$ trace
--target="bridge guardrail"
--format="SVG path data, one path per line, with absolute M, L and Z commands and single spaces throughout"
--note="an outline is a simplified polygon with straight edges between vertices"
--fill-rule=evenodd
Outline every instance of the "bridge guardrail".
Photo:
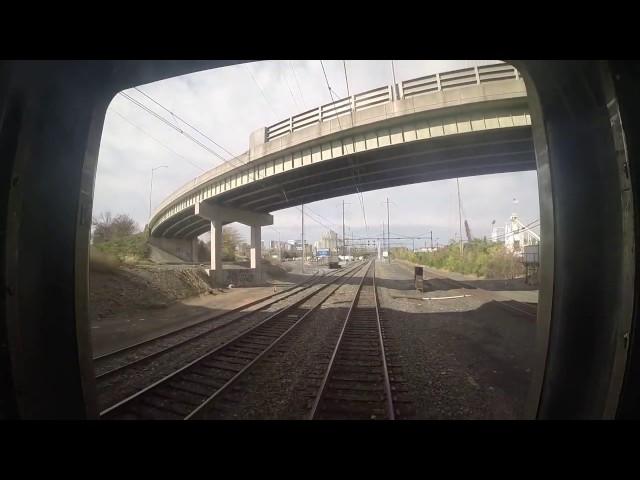
M 315 108 L 290 117 L 267 127 L 266 138 L 267 142 L 280 137 L 323 122 L 379 105 L 389 103 L 395 100 L 413 97 L 449 89 L 501 80 L 520 79 L 520 73 L 513 67 L 505 63 L 500 63 L 473 67 L 435 74 L 403 81 L 396 84 L 377 88 L 350 96 Z
M 409 98 L 468 85 L 478 84 L 501 80 L 517 79 L 521 78 L 519 72 L 513 67 L 505 63 L 498 63 L 434 74 L 403 81 L 394 85 L 389 85 L 362 92 L 300 113 L 265 128 L 266 142 L 323 122 L 398 100 Z M 239 156 L 213 168 L 183 185 L 157 206 L 150 219 L 150 223 L 154 223 L 162 212 L 166 212 L 171 205 L 182 197 L 193 187 L 205 184 L 209 181 L 250 162 L 249 151 Z M 184 199 L 181 204 L 181 208 L 193 204 L 195 200 Z

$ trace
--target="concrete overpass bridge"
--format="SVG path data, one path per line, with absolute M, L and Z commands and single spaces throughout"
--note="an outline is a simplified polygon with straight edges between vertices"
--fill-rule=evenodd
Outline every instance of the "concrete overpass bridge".
M 193 256 L 198 236 L 210 230 L 212 241 L 211 269 L 217 280 L 225 281 L 221 263 L 222 227 L 225 223 L 238 222 L 251 226 L 251 268 L 259 269 L 261 227 L 274 223 L 270 212 L 328 198 L 387 187 L 458 177 L 536 169 L 526 89 L 519 72 L 508 64 L 501 63 L 435 74 L 378 88 L 314 108 L 252 133 L 247 152 L 195 178 L 165 199 L 152 215 L 149 223 L 150 243 L 186 257 Z

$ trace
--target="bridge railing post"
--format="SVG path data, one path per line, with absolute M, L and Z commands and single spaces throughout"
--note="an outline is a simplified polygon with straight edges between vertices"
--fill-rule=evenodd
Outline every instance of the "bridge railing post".
M 289 117 L 289 132 L 292 133 L 293 133 L 293 117 Z
M 476 79 L 476 83 L 479 84 L 480 84 L 480 78 L 479 73 L 478 66 L 474 66 L 474 68 Z
M 441 83 L 440 75 L 441 74 L 437 73 L 436 74 L 437 90 L 440 91 L 442 90 Z
M 319 106 L 318 109 L 318 121 L 320 124 L 323 120 L 323 115 L 322 106 Z

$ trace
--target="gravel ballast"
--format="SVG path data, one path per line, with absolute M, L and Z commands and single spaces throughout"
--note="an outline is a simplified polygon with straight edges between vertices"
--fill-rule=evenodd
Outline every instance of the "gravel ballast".
M 380 301 L 384 311 L 388 333 L 396 339 L 401 353 L 402 368 L 415 409 L 415 419 L 522 419 L 530 377 L 533 348 L 535 337 L 535 322 L 528 316 L 509 311 L 492 302 L 486 302 L 486 291 L 482 296 L 469 289 L 455 289 L 450 283 L 441 281 L 425 282 L 425 293 L 415 291 L 411 270 L 396 263 L 389 264 L 378 262 L 377 270 Z M 435 301 L 423 300 L 423 297 L 440 297 L 470 295 L 466 297 Z

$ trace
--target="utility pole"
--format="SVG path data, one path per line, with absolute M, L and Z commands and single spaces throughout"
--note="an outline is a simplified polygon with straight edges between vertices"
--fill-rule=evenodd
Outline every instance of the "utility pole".
M 301 268 L 301 273 L 304 274 L 304 204 L 302 204 L 301 226 L 301 238 L 302 250 L 302 254 L 301 259 L 302 257 Z
M 387 213 L 388 217 L 387 226 L 387 231 L 388 249 L 387 247 L 388 255 L 388 263 L 392 263 L 390 261 L 390 223 L 389 204 L 389 200 L 387 196 L 387 202 L 386 200 L 387 206 Z
M 462 258 L 463 254 L 463 249 L 462 232 L 461 211 L 461 200 L 460 195 L 459 180 L 460 179 L 456 178 L 457 184 L 458 199 L 459 219 L 459 223 L 460 245 L 460 255 Z
M 342 249 L 342 256 L 345 257 L 346 244 L 345 237 L 345 203 L 343 198 L 342 203 L 342 238 L 343 242 Z
M 164 165 L 163 165 L 152 168 L 151 171 L 150 191 L 149 198 L 149 220 L 151 219 L 152 209 L 152 199 L 153 181 L 154 171 L 161 168 L 168 168 L 168 166 Z
M 344 200 L 342 200 L 342 239 L 343 243 L 342 248 L 342 254 L 344 258 L 346 255 L 346 243 L 345 222 L 345 205 L 349 205 L 352 203 L 347 203 L 346 204 Z

